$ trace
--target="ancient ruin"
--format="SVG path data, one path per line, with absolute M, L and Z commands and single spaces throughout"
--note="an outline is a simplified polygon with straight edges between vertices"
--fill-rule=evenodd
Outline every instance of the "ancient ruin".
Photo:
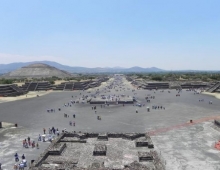
M 160 170 L 164 170 L 165 166 L 161 159 L 159 155 L 154 149 L 150 136 L 144 133 L 106 133 L 102 134 L 96 133 L 74 133 L 64 132 L 54 141 L 51 144 L 45 151 L 37 160 L 33 160 L 30 169 L 32 170 L 57 169 L 61 170 L 72 169 L 82 170 L 97 169 L 106 169 L 111 170 L 116 169 L 120 170 L 125 169 L 139 170 L 143 169 L 148 170 L 146 169 L 153 170 L 153 169 Z

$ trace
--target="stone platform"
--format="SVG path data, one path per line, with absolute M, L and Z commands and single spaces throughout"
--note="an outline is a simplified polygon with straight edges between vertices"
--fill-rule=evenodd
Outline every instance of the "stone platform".
M 70 133 L 66 132 L 61 134 L 45 151 L 38 159 L 33 162 L 30 168 L 32 170 L 45 170 L 43 169 L 52 170 L 52 169 L 59 170 L 64 170 L 68 169 L 71 170 L 75 169 L 79 170 L 102 169 L 111 170 L 115 169 L 120 170 L 130 169 L 135 170 L 149 170 L 164 170 L 164 166 L 155 150 L 149 147 L 150 140 L 150 136 L 144 133 L 79 133 Z

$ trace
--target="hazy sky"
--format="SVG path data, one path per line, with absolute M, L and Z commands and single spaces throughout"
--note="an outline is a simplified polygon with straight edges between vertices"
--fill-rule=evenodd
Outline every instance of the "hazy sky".
M 0 63 L 3 64 L 14 62 L 20 62 L 42 60 L 49 60 L 72 66 L 101 67 L 112 67 L 116 66 L 127 67 L 137 66 L 146 67 L 157 67 L 169 70 L 191 69 L 214 70 L 220 70 L 220 0 L 58 0 L 0 0 Z

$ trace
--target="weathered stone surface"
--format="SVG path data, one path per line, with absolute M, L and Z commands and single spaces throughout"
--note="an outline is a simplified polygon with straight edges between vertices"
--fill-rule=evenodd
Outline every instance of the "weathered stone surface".
M 152 142 L 150 137 L 146 134 L 142 133 L 105 133 L 101 134 L 95 133 L 62 133 L 59 138 L 55 140 L 41 156 L 38 160 L 33 163 L 32 170 L 55 170 L 117 170 L 121 170 L 125 169 L 130 170 L 144 170 L 142 169 L 151 170 L 164 170 L 164 166 L 161 161 L 160 157 L 157 152 L 147 147 L 135 147 L 136 142 Z M 102 137 L 108 137 L 108 141 L 104 140 L 98 140 L 95 138 L 99 136 Z M 81 141 L 83 140 L 87 141 L 86 143 L 76 142 L 74 141 Z M 64 150 L 62 148 L 65 146 Z
M 62 142 L 71 142 L 82 143 L 86 143 L 86 140 L 81 139 L 77 137 L 64 137 L 64 138 L 59 141 Z
M 108 140 L 108 135 L 105 133 L 101 134 L 99 134 L 97 138 L 99 140 L 109 141 Z
M 138 161 L 134 161 L 134 162 L 130 164 L 125 166 L 124 170 L 149 170 L 151 169 L 146 166 L 137 162 Z
M 152 152 L 138 152 L 139 161 L 141 162 L 144 161 L 153 161 L 153 157 Z
M 94 148 L 93 155 L 96 156 L 105 156 L 107 151 L 107 146 L 103 144 L 96 144 Z
M 11 72 L 4 75 L 3 75 L 4 77 L 17 78 L 23 78 L 25 77 L 32 78 L 53 77 L 51 76 L 62 77 L 69 77 L 73 76 L 69 73 L 65 71 L 60 70 L 54 67 L 50 66 L 46 64 L 39 63 L 37 64 L 33 64 L 26 66 L 23 67 L 17 70 Z
M 148 147 L 148 141 L 145 137 L 141 137 L 141 138 L 136 139 L 135 143 L 136 145 L 136 147 Z

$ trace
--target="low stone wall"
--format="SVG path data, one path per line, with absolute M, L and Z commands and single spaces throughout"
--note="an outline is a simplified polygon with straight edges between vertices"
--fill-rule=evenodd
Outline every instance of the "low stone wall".
M 85 135 L 89 138 L 97 138 L 99 134 L 100 133 L 88 133 Z
M 144 137 L 146 135 L 143 133 L 136 133 L 126 134 L 127 133 L 123 134 L 122 138 L 126 139 L 133 140 L 140 137 Z
M 133 104 L 135 102 L 133 101 L 118 101 L 118 104 Z
M 61 144 L 63 143 L 57 143 L 55 144 L 51 147 L 48 148 L 48 154 L 51 155 L 60 155 L 66 147 L 66 143 Z
M 83 140 L 76 137 L 65 137 L 59 141 L 64 143 L 65 142 L 78 143 L 86 143 L 86 140 Z
M 37 167 L 41 165 L 44 160 L 46 160 L 46 158 L 50 155 L 49 152 L 50 150 L 49 149 L 53 147 L 55 145 L 62 139 L 64 134 L 61 134 L 58 138 L 53 141 L 49 146 L 48 149 L 47 149 L 42 153 L 38 159 L 34 161 L 34 163 L 30 166 L 33 167 Z M 63 149 L 67 146 L 65 145 L 64 144 L 62 148 L 61 146 L 61 150 L 63 151 Z
M 105 101 L 90 101 L 90 104 L 105 104 Z

